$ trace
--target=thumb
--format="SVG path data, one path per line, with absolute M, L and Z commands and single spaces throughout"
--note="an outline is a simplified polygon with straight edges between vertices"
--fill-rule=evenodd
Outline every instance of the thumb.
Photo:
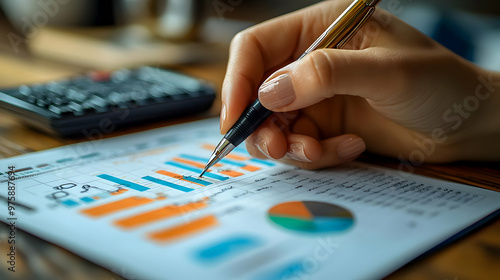
M 391 63 L 392 56 L 374 48 L 360 50 L 323 49 L 314 51 L 298 61 L 294 62 L 272 74 L 259 88 L 259 99 L 266 108 L 275 111 L 292 111 L 310 106 L 335 95 L 349 95 L 358 96 L 377 101 L 396 97 L 388 93 L 402 92 L 396 88 L 402 87 L 403 81 L 401 71 L 397 71 L 397 64 Z

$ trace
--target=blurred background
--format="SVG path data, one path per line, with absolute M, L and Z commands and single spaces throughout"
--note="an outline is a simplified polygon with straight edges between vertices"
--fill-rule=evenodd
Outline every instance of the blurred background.
M 312 0 L 160 0 L 0 0 L 0 51 L 20 55 L 33 55 L 86 68 L 113 68 L 138 64 L 150 63 L 174 64 L 212 61 L 225 58 L 229 41 L 235 33 L 254 24 L 301 8 L 320 1 Z M 381 6 L 462 56 L 487 68 L 500 69 L 500 33 L 500 2 L 484 0 L 470 1 L 432 0 L 384 0 Z M 108 47 L 101 49 L 103 43 Z

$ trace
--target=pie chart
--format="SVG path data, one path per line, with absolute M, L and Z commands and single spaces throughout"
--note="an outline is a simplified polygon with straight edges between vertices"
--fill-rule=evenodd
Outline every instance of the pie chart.
M 278 204 L 268 210 L 268 217 L 274 224 L 287 229 L 295 231 L 313 233 L 337 233 L 345 231 L 352 227 L 354 223 L 354 217 L 352 213 L 346 209 L 340 206 L 328 203 L 315 201 L 291 201 Z

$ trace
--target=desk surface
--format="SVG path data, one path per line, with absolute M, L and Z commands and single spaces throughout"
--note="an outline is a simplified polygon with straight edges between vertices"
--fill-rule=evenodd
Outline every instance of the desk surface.
M 496 219 L 444 248 L 420 258 L 406 265 L 386 278 L 390 279 L 492 279 L 494 275 L 500 275 L 500 220 Z M 24 280 L 31 273 L 34 258 L 41 259 L 47 269 L 52 269 L 56 273 L 61 273 L 61 268 L 67 266 L 66 262 L 71 263 L 73 279 L 121 279 L 115 274 L 125 274 L 119 271 L 110 272 L 45 241 L 21 232 L 23 240 L 27 240 L 27 244 L 20 244 L 19 250 L 24 253 L 24 257 L 19 258 L 18 273 L 8 275 Z M 35 59 L 0 53 L 0 88 L 17 84 L 46 81 L 70 75 L 79 72 L 82 68 Z M 60 146 L 86 140 L 87 139 L 63 139 L 50 136 L 31 130 L 4 113 L 0 112 L 0 158 L 13 156 Z M 496 163 L 481 164 L 477 163 L 459 163 L 447 165 L 423 165 L 416 168 L 415 173 L 500 191 L 500 164 Z M 173 69 L 211 81 L 220 90 L 225 70 L 225 60 L 217 62 L 177 66 Z M 116 131 L 104 137 L 111 137 L 199 119 L 217 116 L 220 108 L 220 102 L 218 97 L 212 108 L 207 112 L 194 116 L 152 123 L 139 127 Z M 365 154 L 361 160 L 397 169 L 398 164 L 395 160 Z M 1 226 L 0 236 L 4 236 L 7 230 Z M 3 253 L 7 242 L 0 243 Z M 61 260 L 65 260 L 65 265 L 61 265 Z M 46 251 L 53 252 L 47 255 Z M 5 266 L 3 261 L 1 266 Z

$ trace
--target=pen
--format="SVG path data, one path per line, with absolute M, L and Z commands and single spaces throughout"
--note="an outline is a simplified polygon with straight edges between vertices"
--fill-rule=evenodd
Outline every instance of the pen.
M 376 5 L 382 0 L 354 0 L 352 4 L 327 28 L 303 54 L 297 59 L 299 60 L 314 50 L 324 48 L 342 48 L 362 26 L 374 11 Z M 212 166 L 218 162 L 233 150 L 237 146 L 240 144 L 254 132 L 273 112 L 265 108 L 257 99 L 245 110 L 237 121 L 221 140 L 210 157 L 204 169 L 200 175 L 200 177 Z

